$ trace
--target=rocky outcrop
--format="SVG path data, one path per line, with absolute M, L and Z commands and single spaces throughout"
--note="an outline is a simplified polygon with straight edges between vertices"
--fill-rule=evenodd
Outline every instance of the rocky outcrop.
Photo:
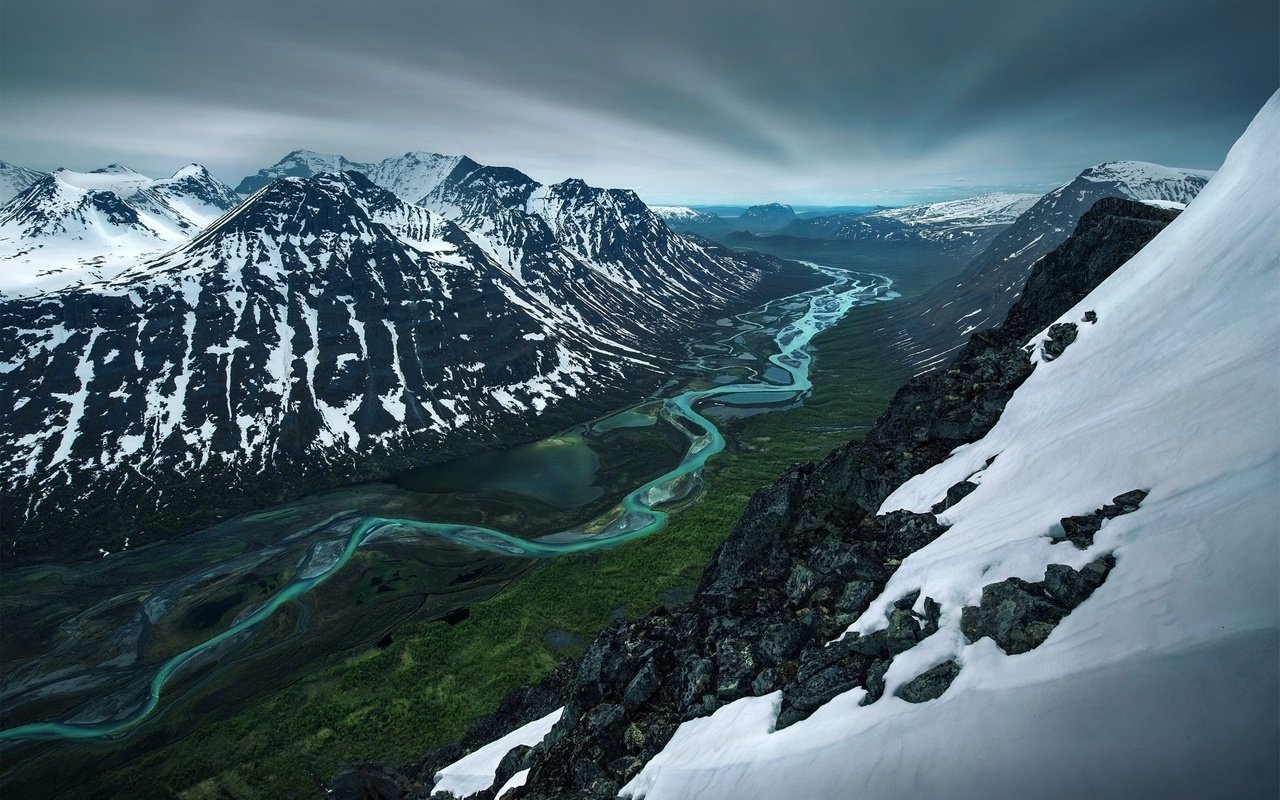
M 936 515 L 963 499 L 975 485 L 962 480 L 927 515 L 904 511 L 875 515 L 882 501 L 906 479 L 943 460 L 957 446 L 980 438 L 994 425 L 1011 395 L 1034 368 L 1025 343 L 1088 292 L 1086 283 L 1065 280 L 1056 261 L 1033 272 L 1021 299 L 1001 327 L 976 334 L 949 369 L 909 381 L 865 438 L 837 450 L 815 465 L 795 465 L 752 497 L 731 536 L 715 551 L 692 602 L 635 620 L 620 620 L 601 634 L 574 666 L 562 694 L 565 712 L 544 742 L 517 757 L 532 770 L 520 798 L 612 797 L 671 739 L 681 722 L 706 715 L 737 698 L 782 690 L 777 728 L 797 723 L 839 694 L 862 686 L 866 703 L 879 701 L 885 690 L 884 676 L 894 658 L 938 630 L 940 607 L 917 591 L 893 603 L 882 630 L 836 640 L 882 591 L 902 560 L 946 532 Z M 1103 580 L 1115 562 L 1104 558 L 1080 570 L 1052 564 L 1039 584 L 1012 579 L 985 587 L 981 605 L 965 611 L 965 632 L 973 639 L 990 636 L 1010 654 L 1034 647 Z M 961 669 L 957 662 L 935 664 L 899 688 L 896 695 L 910 702 L 926 702 L 944 694 Z M 1062 247 L 1101 264 L 1110 246 L 1132 246 L 1132 237 L 1096 236 L 1094 227 L 1083 227 Z M 1125 226 L 1109 212 L 1089 215 L 1089 226 Z M 514 711 L 496 735 L 537 714 Z M 1141 498 L 1131 493 L 1116 498 L 1115 508 L 1134 508 Z M 1144 222 L 1136 228 L 1150 238 L 1160 229 Z M 419 767 L 415 777 L 425 785 L 432 773 Z M 468 735 L 467 742 L 484 743 L 497 737 Z M 1093 242 L 1081 250 L 1077 237 Z M 566 666 L 554 678 L 564 682 Z
M 1067 614 L 1090 596 L 1105 579 L 1116 563 L 1113 557 L 1105 556 L 1089 563 L 1080 572 L 1063 564 L 1049 564 L 1043 581 L 1033 583 L 1013 578 L 984 586 L 980 606 L 967 607 L 962 611 L 961 628 L 970 643 L 988 636 L 1005 652 L 1011 655 L 1023 653 L 1038 647 Z

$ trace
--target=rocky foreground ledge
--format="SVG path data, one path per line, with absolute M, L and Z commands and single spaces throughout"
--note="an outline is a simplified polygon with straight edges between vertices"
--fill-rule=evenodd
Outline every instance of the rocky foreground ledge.
M 880 699 L 891 660 L 938 630 L 938 605 L 930 598 L 902 597 L 889 609 L 887 628 L 865 636 L 849 635 L 834 643 L 880 593 L 902 560 L 946 531 L 937 516 L 975 487 L 962 480 L 928 513 L 897 512 L 876 516 L 882 502 L 907 479 L 944 460 L 954 448 L 985 436 L 1037 362 L 1055 359 L 1075 339 L 1076 327 L 1097 321 L 1092 311 L 1075 323 L 1056 324 L 1037 354 L 1026 344 L 1147 244 L 1178 212 L 1109 197 L 1092 206 L 1070 238 L 1038 263 L 1002 326 L 975 334 L 949 369 L 907 382 L 866 437 L 831 453 L 818 464 L 795 465 L 752 498 L 732 533 L 714 555 L 691 602 L 634 620 L 621 620 L 602 632 L 578 661 L 563 663 L 542 681 L 509 694 L 494 713 L 477 721 L 460 742 L 428 753 L 420 761 L 397 769 L 377 764 L 350 765 L 333 777 L 327 796 L 341 800 L 432 798 L 437 771 L 515 729 L 564 707 L 560 720 L 538 745 L 513 747 L 500 762 L 492 785 L 470 796 L 490 799 L 516 774 L 528 770 L 524 785 L 505 796 L 527 798 L 612 798 L 672 738 L 680 724 L 742 697 L 782 691 L 778 729 L 804 719 L 832 698 L 857 687 L 866 688 L 865 704 Z M 1047 564 L 1043 581 L 1002 580 L 984 587 L 980 606 L 964 609 L 963 631 L 971 641 L 988 635 L 1007 654 L 1033 649 L 1118 566 L 1108 555 L 1077 570 L 1062 564 Z M 1123 486 L 1113 501 L 1091 515 L 1063 519 L 1061 538 L 1085 547 L 1103 520 L 1134 511 L 1146 496 L 1142 487 Z M 944 694 L 961 667 L 952 661 L 935 665 L 897 690 L 908 702 L 924 702 Z

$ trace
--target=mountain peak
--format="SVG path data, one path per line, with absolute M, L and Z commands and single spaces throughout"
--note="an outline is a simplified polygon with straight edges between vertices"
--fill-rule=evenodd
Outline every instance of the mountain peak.
M 92 170 L 91 174 L 124 175 L 145 177 L 140 173 L 127 166 L 117 162 L 113 162 L 105 166 Z

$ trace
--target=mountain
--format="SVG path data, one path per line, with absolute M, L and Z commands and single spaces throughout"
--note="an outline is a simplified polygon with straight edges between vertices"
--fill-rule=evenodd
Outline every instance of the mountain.
M 0 437 L 0 475 L 8 500 L 0 510 L 11 556 L 32 558 L 92 552 L 103 535 L 140 544 L 245 508 L 467 452 L 545 435 L 649 389 L 684 354 L 682 343 L 703 321 L 780 291 L 775 262 L 675 236 L 630 192 L 594 189 L 576 180 L 544 188 L 513 171 L 470 165 L 435 193 L 471 230 L 400 198 L 355 171 L 274 180 L 176 249 L 120 269 L 109 279 L 0 302 L 0 403 L 5 409 Z M 56 174 L 44 185 L 89 205 L 78 219 L 124 231 L 153 219 L 134 207 L 140 193 L 159 206 L 195 172 L 182 171 L 167 183 L 120 173 L 93 173 L 80 183 L 136 182 L 125 200 L 110 189 L 78 189 Z M 18 207 L 49 208 L 33 186 Z M 66 233 L 27 226 L 31 235 Z
M 43 177 L 46 173 L 35 171 L 0 160 L 0 204 L 6 203 L 33 183 Z
M 1276 586 L 1280 420 L 1277 416 L 1280 276 L 1274 232 L 1280 227 L 1280 93 L 1267 104 L 1199 198 L 1182 213 L 1114 197 L 1097 203 L 1062 244 L 1036 263 L 1003 324 L 972 337 L 951 368 L 909 380 L 868 435 L 809 465 L 795 465 L 750 500 L 732 534 L 716 551 L 691 602 L 612 624 L 578 658 L 504 700 L 499 714 L 478 721 L 461 743 L 428 753 L 405 773 L 364 765 L 339 774 L 330 797 L 346 800 L 373 786 L 386 799 L 522 787 L 521 798 L 592 798 L 959 797 L 1273 797 L 1280 788 L 1275 751 L 1280 742 L 1280 614 Z
M 672 228 L 678 230 L 686 226 L 694 227 L 700 225 L 713 224 L 719 222 L 720 218 L 716 215 L 683 206 L 650 206 L 650 210 L 660 217 Z
M 794 220 L 796 215 L 791 206 L 777 203 L 750 206 L 744 211 L 737 221 L 743 229 L 759 232 L 763 230 L 781 228 Z
M 946 249 L 977 254 L 1002 230 L 1010 225 L 1036 202 L 1038 195 L 1011 193 L 990 193 L 968 198 L 896 208 L 879 209 L 868 213 L 851 213 L 795 220 L 779 233 L 786 235 L 852 241 L 921 241 L 934 243 Z
M 913 302 L 903 304 L 889 314 L 882 332 L 917 372 L 940 368 L 963 344 L 969 334 L 1001 319 L 1011 306 L 1034 263 L 1065 240 L 1085 212 L 1102 197 L 1120 197 L 1170 207 L 1185 207 L 1214 174 L 1208 171 L 1173 168 L 1136 161 L 1118 161 L 1097 165 L 1039 199 L 992 239 L 985 249 L 969 261 L 955 280 L 943 283 Z
M 239 197 L 228 187 L 212 177 L 204 167 L 193 164 L 176 171 L 170 178 L 151 179 L 117 163 L 87 173 L 61 169 L 37 179 L 0 209 L 0 295 L 23 295 L 58 289 L 111 277 L 146 257 L 159 254 L 187 240 L 239 202 Z
M 700 317 L 702 304 L 722 305 L 740 292 L 737 275 L 752 258 L 676 234 L 630 190 L 595 188 L 576 178 L 547 186 L 511 167 L 481 165 L 469 158 L 412 152 L 353 167 L 406 202 L 428 208 L 460 226 L 481 249 L 548 307 L 569 308 L 585 324 L 615 330 L 620 340 L 638 345 L 654 335 L 654 318 Z M 329 164 L 353 164 L 342 156 L 296 151 L 242 183 L 243 188 L 262 177 L 325 169 Z
M 276 163 L 244 178 L 235 190 L 244 195 L 251 194 L 273 180 L 285 177 L 310 177 L 324 173 L 361 172 L 377 184 L 392 191 L 407 202 L 417 203 L 433 189 L 462 161 L 462 157 L 412 151 L 375 162 L 356 162 L 335 154 L 323 154 L 308 150 L 294 150 Z

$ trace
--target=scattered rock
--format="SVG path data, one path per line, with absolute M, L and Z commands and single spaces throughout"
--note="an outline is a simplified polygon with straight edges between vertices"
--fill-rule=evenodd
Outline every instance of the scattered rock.
M 970 482 L 968 478 L 955 484 L 949 488 L 943 500 L 940 501 L 931 507 L 931 513 L 936 515 L 941 513 L 955 505 L 971 493 L 978 488 L 978 484 Z
M 980 606 L 962 609 L 961 630 L 971 643 L 989 635 L 1003 651 L 1011 655 L 1026 652 L 1039 646 L 1066 615 L 1085 600 L 1105 579 L 1115 562 L 1113 557 L 1106 556 L 1092 562 L 1079 572 L 1066 565 L 1054 564 L 1047 566 L 1044 581 L 1033 583 L 1013 578 L 984 586 Z
M 958 662 L 953 659 L 930 668 L 899 688 L 896 692 L 896 696 L 911 703 L 921 703 L 938 698 L 944 693 L 958 675 L 961 668 Z
M 1102 528 L 1103 521 L 1136 511 L 1149 492 L 1142 490 L 1132 490 L 1114 498 L 1111 504 L 1105 505 L 1091 514 L 1061 518 L 1062 535 L 1050 537 L 1053 544 L 1069 540 L 1080 549 L 1086 549 L 1093 545 L 1094 535 Z
M 1048 336 L 1042 346 L 1042 356 L 1044 361 L 1049 362 L 1062 355 L 1066 348 L 1076 340 L 1078 333 L 1077 326 L 1073 322 L 1053 324 L 1048 330 Z

